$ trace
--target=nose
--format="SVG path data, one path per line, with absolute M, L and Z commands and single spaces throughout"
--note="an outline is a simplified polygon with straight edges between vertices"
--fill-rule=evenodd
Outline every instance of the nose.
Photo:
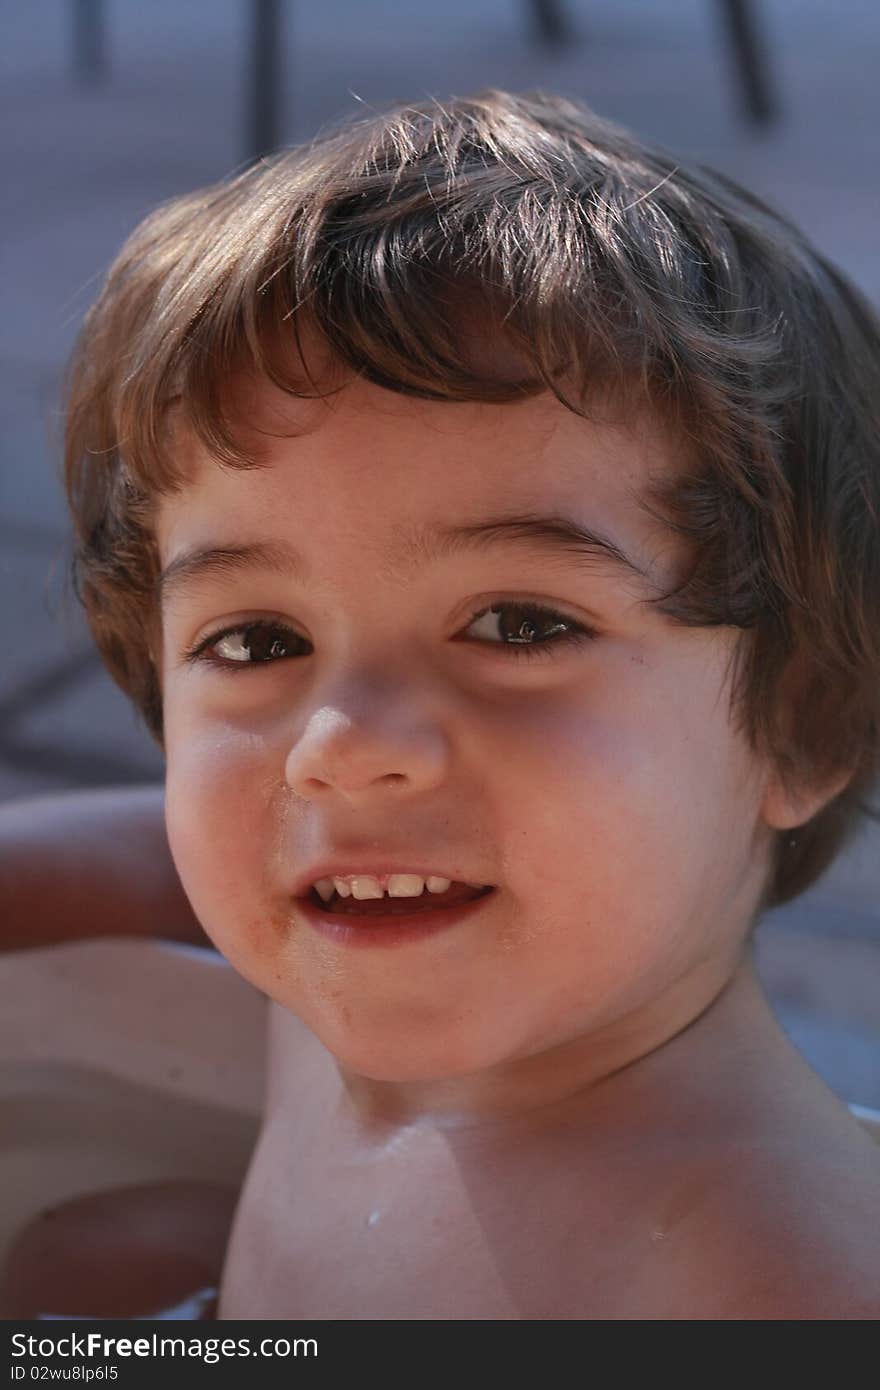
M 449 755 L 448 739 L 437 718 L 431 715 L 413 689 L 412 681 L 390 679 L 385 677 L 350 682 L 326 696 L 315 707 L 288 752 L 285 765 L 285 780 L 290 789 L 307 800 L 339 793 L 351 801 L 374 791 L 426 791 L 439 784 L 446 774 Z

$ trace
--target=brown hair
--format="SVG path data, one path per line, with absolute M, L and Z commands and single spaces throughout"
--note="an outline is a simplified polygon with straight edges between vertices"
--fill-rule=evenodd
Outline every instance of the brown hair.
M 223 385 L 245 363 L 296 395 L 320 394 L 293 364 L 301 327 L 317 330 L 334 361 L 393 391 L 445 401 L 512 401 L 545 389 L 585 417 L 600 397 L 644 399 L 674 426 L 692 462 L 680 477 L 659 479 L 643 504 L 693 546 L 694 564 L 683 584 L 655 601 L 661 613 L 684 625 L 740 627 L 730 705 L 756 752 L 770 757 L 791 788 L 852 770 L 850 783 L 804 826 L 777 835 L 778 853 L 761 907 L 776 906 L 808 888 L 859 828 L 880 759 L 880 324 L 858 292 L 788 222 L 729 180 L 702 168 L 687 168 L 577 105 L 557 98 L 490 91 L 471 99 L 404 107 L 349 125 L 158 209 L 128 238 L 87 318 L 68 373 L 65 480 L 76 529 L 73 581 L 112 677 L 139 707 L 154 738 L 162 742 L 161 690 L 146 634 L 155 620 L 156 555 L 150 527 L 151 501 L 185 481 L 167 445 L 169 409 L 173 402 L 219 460 L 235 467 L 257 467 L 223 410 Z M 461 349 L 473 322 L 491 323 L 529 366 L 522 380 L 501 379 Z

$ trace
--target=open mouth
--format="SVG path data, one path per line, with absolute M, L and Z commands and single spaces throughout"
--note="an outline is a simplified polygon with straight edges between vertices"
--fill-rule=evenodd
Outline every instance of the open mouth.
M 344 898 L 336 892 L 329 901 L 325 902 L 313 886 L 307 897 L 307 901 L 318 910 L 329 915 L 359 918 L 416 916 L 439 909 L 455 907 L 483 897 L 493 891 L 493 885 L 477 888 L 467 884 L 453 881 L 443 893 L 432 893 L 425 889 L 419 896 L 405 897 L 390 897 L 386 894 L 381 898 L 358 900 L 352 897 Z

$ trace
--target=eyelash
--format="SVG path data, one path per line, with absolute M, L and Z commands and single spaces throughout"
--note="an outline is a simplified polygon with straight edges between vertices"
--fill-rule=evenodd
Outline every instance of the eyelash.
M 488 646 L 495 646 L 520 656 L 553 656 L 560 646 L 577 645 L 593 640 L 597 635 L 594 630 L 551 608 L 537 604 L 508 601 L 490 605 L 473 616 L 468 623 L 467 628 L 488 614 L 499 614 L 508 609 L 512 609 L 547 620 L 552 619 L 562 620 L 570 630 L 559 634 L 552 639 L 539 642 L 483 642 Z M 300 641 L 306 641 L 285 624 L 264 620 L 256 620 L 228 627 L 209 635 L 185 654 L 185 660 L 193 664 L 203 662 L 225 671 L 233 671 L 270 666 L 290 657 L 273 660 L 239 662 L 215 656 L 210 649 L 226 637 L 257 632 L 271 632 Z

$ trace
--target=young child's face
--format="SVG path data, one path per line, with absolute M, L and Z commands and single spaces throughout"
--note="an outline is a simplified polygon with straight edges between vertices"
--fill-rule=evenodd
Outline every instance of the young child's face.
M 700 1013 L 732 970 L 768 865 L 770 833 L 761 813 L 767 778 L 729 722 L 727 679 L 734 632 L 677 627 L 640 601 L 686 572 L 682 543 L 640 510 L 635 499 L 652 471 L 677 467 L 675 448 L 649 418 L 626 429 L 587 423 L 547 396 L 512 405 L 425 403 L 355 381 L 328 404 L 296 402 L 260 386 L 249 407 L 277 436 L 293 420 L 298 436 L 263 438 L 268 467 L 223 470 L 188 437 L 181 440 L 193 477 L 186 491 L 162 501 L 156 528 L 163 568 L 194 549 L 272 542 L 298 552 L 299 570 L 221 567 L 166 588 L 162 643 L 169 841 L 186 891 L 208 934 L 243 976 L 305 1022 L 347 1067 L 380 1080 L 460 1076 L 569 1045 L 606 1058 L 640 1056 Z M 334 858 L 359 869 L 365 857 L 495 888 L 476 910 L 446 929 L 381 941 L 320 933 L 294 897 L 304 872 Z M 514 535 L 429 558 L 414 536 L 525 514 L 567 519 L 613 540 L 647 575 L 644 581 L 600 556 L 548 550 Z M 226 668 L 184 656 L 211 635 L 259 620 L 282 626 L 249 646 L 241 630 L 213 645 Z M 512 642 L 528 623 L 537 633 L 593 631 L 579 641 L 546 641 L 533 653 Z

